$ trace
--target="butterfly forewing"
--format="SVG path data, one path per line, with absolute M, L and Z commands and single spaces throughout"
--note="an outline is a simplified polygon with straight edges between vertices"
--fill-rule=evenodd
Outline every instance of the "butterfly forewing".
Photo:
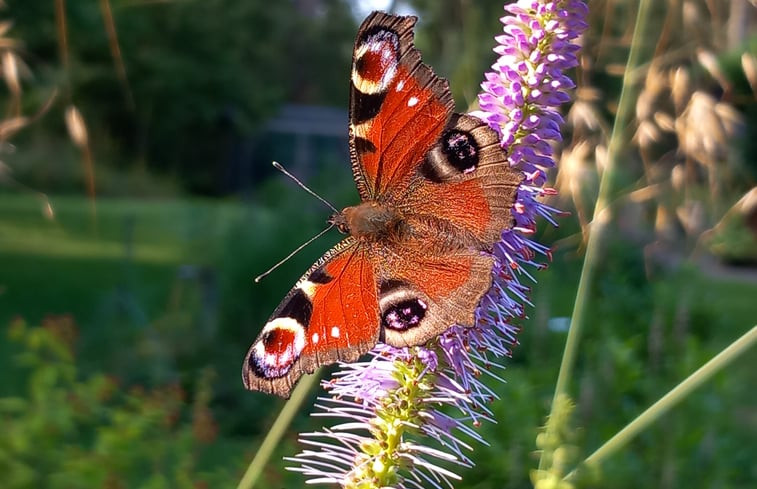
M 438 78 L 429 67 L 421 62 L 420 54 L 413 46 L 413 28 L 417 18 L 392 16 L 375 11 L 364 21 L 357 35 L 352 65 L 350 95 L 350 149 L 353 169 L 358 188 L 363 200 L 375 199 L 389 192 L 399 194 L 407 187 L 408 181 L 417 164 L 439 137 L 452 113 L 453 103 L 446 80 Z
M 302 374 L 313 372 L 318 366 L 339 361 L 353 361 L 376 344 L 379 335 L 376 281 L 372 265 L 367 259 L 366 250 L 349 237 L 323 256 L 300 280 L 276 309 L 247 353 L 243 367 L 243 382 L 248 389 L 258 390 L 288 397 L 290 390 Z

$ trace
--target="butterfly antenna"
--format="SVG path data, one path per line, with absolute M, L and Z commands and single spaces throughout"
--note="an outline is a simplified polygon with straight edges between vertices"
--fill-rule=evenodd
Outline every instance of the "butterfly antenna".
M 296 177 L 286 170 L 279 162 L 273 161 L 272 165 L 277 169 L 293 180 L 295 182 L 303 189 L 310 194 L 322 202 L 335 212 L 334 213 L 338 214 L 339 212 L 334 206 L 319 195 L 309 188 Z
M 255 278 L 254 282 L 258 283 L 263 278 L 269 274 L 296 254 L 308 245 L 323 235 L 334 227 L 334 224 L 332 223 L 325 229 L 299 246 L 285 257 L 274 265 L 268 270 Z

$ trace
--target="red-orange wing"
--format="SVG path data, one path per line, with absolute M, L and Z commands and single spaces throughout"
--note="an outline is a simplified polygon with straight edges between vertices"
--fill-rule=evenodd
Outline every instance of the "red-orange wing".
M 369 200 L 394 195 L 400 195 L 406 190 L 410 177 L 427 152 L 439 138 L 452 113 L 453 104 L 447 81 L 436 76 L 428 66 L 422 63 L 420 54 L 413 46 L 413 28 L 417 18 L 393 16 L 374 11 L 361 25 L 355 44 L 351 77 L 350 102 L 350 149 L 353 171 L 362 200 Z
M 512 227 L 513 221 L 511 213 L 523 175 L 519 170 L 510 167 L 507 157 L 500 145 L 499 135 L 485 123 L 470 115 L 454 114 L 438 139 L 418 164 L 407 191 L 395 200 L 397 207 L 419 226 L 436 222 L 436 228 L 444 231 L 439 234 L 443 238 L 454 233 L 457 244 L 466 244 L 485 249 L 501 239 L 501 231 Z
M 341 361 L 352 362 L 376 345 L 379 337 L 378 303 L 374 269 L 367 258 L 367 250 L 357 244 L 355 240 L 348 238 L 324 255 L 298 282 L 277 308 L 249 350 L 244 362 L 242 376 L 246 388 L 288 397 L 293 386 L 303 373 L 311 373 L 321 365 Z

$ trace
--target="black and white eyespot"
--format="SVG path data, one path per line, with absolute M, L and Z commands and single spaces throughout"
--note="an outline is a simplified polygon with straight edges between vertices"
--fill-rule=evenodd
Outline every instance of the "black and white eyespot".
M 385 92 L 396 75 L 399 62 L 399 38 L 396 32 L 381 26 L 374 26 L 363 33 L 357 43 L 354 55 L 354 62 L 351 77 L 352 82 L 356 90 L 362 94 L 369 95 L 375 95 Z
M 250 368 L 257 376 L 269 379 L 284 376 L 301 355 L 306 343 L 307 329 L 311 319 L 313 308 L 311 298 L 317 282 L 327 279 L 327 274 L 320 274 L 317 270 L 296 287 L 279 307 L 262 331 L 256 343 L 251 346 L 248 358 L 248 364 Z
M 393 331 L 404 332 L 419 326 L 426 315 L 428 308 L 426 301 L 415 291 L 402 282 L 396 281 L 387 281 L 380 284 L 380 292 L 379 305 L 382 327 Z
M 465 173 L 469 173 L 475 170 L 479 161 L 479 147 L 474 137 L 470 133 L 455 129 L 449 129 L 443 134 L 441 140 L 441 146 L 442 152 L 445 156 L 448 163 L 454 167 L 458 172 Z
M 439 141 L 426 155 L 420 169 L 421 175 L 430 180 L 438 183 L 447 181 L 461 175 L 468 174 L 476 170 L 480 161 L 480 147 L 475 138 L 470 132 L 453 127 L 449 127 L 443 133 Z
M 251 348 L 248 360 L 249 367 L 257 376 L 267 379 L 279 378 L 287 374 L 295 362 L 300 356 L 305 346 L 306 328 L 296 320 L 289 317 L 278 317 L 266 324 L 258 340 Z

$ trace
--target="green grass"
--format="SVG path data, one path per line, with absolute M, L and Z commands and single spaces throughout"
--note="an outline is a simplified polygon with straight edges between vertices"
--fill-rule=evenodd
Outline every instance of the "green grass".
M 45 219 L 36 197 L 29 195 L 0 195 L 0 267 L 4 271 L 0 280 L 3 292 L 0 298 L 0 321 L 7 323 L 11 316 L 20 315 L 36 323 L 46 314 L 72 313 L 82 323 L 90 323 L 109 295 L 128 288 L 137 294 L 136 302 L 144 306 L 146 318 L 165 305 L 171 282 L 175 280 L 178 266 L 183 263 L 198 263 L 208 259 L 216 242 L 220 239 L 226 224 L 242 212 L 239 206 L 204 202 L 105 200 L 98 200 L 96 224 L 91 218 L 89 203 L 85 199 L 73 197 L 52 198 L 55 219 Z

